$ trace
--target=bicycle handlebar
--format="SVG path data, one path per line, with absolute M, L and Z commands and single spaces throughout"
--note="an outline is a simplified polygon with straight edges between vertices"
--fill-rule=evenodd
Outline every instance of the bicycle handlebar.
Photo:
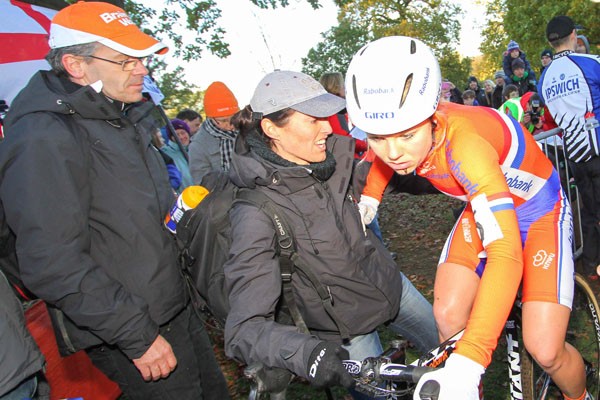
M 410 393 L 410 389 L 397 389 L 393 383 L 404 382 L 412 384 L 416 384 L 425 373 L 435 370 L 435 368 L 421 366 L 407 365 L 389 362 L 389 359 L 384 357 L 371 357 L 363 361 L 349 360 L 343 360 L 342 362 L 348 373 L 354 377 L 357 391 L 363 392 L 374 397 L 381 397 L 389 395 L 402 395 Z M 439 383 L 432 381 L 426 383 L 421 391 L 421 400 L 437 400 L 439 392 Z M 382 385 L 387 382 L 387 386 Z
M 436 368 L 425 367 L 383 362 L 378 358 L 367 358 L 362 362 L 354 360 L 343 360 L 342 362 L 349 374 L 356 378 L 375 382 L 386 381 L 399 382 L 418 383 L 419 380 L 425 373 L 434 371 Z

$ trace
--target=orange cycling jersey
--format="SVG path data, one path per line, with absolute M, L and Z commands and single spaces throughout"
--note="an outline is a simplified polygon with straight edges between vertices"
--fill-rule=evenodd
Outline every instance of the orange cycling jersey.
M 457 344 L 456 352 L 468 357 L 484 366 L 488 366 L 523 275 L 523 301 L 539 300 L 571 305 L 573 264 L 570 245 L 571 223 L 570 207 L 562 192 L 558 175 L 529 132 L 514 119 L 487 107 L 467 107 L 450 103 L 442 103 L 432 118 L 435 122 L 433 147 L 426 159 L 416 170 L 417 174 L 426 178 L 443 193 L 470 202 L 452 230 L 439 261 L 466 265 L 477 272 L 481 278 L 479 289 L 462 339 Z M 371 168 L 363 194 L 380 200 L 394 171 L 377 157 Z

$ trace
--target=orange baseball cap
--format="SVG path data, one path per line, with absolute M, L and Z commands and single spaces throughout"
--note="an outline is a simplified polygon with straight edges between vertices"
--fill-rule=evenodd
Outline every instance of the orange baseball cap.
M 74 45 L 98 42 L 114 50 L 133 57 L 145 57 L 155 53 L 162 54 L 168 52 L 168 47 L 140 30 L 125 12 L 124 10 L 112 4 L 101 2 L 94 2 L 80 1 L 59 11 L 52 20 L 50 29 L 49 44 L 51 49 L 60 48 Z

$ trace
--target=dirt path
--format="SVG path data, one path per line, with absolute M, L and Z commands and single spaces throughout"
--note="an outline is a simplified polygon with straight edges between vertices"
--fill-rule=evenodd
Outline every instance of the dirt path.
M 398 253 L 397 263 L 405 274 L 409 277 L 415 286 L 420 290 L 431 300 L 434 276 L 440 253 L 447 237 L 454 224 L 455 218 L 452 211 L 463 206 L 464 202 L 441 195 L 425 195 L 419 196 L 403 194 L 395 194 L 393 195 L 386 195 L 380 207 L 380 215 L 379 220 L 384 238 L 390 241 L 389 249 Z

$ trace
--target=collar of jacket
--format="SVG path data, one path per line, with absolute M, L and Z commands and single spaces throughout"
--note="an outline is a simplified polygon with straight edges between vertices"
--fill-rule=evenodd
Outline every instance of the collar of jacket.
M 285 167 L 271 163 L 259 157 L 252 152 L 241 134 L 237 136 L 235 144 L 235 150 L 230 171 L 230 176 L 234 183 L 241 187 L 253 188 L 257 186 L 266 186 L 286 195 L 302 190 L 313 185 L 317 182 L 307 169 L 301 166 Z M 333 134 L 327 138 L 327 148 L 333 155 L 336 161 L 336 170 L 330 178 L 324 184 L 329 186 L 336 193 L 346 193 L 348 186 L 351 182 L 354 160 L 354 138 Z
M 55 88 L 59 85 L 64 89 L 56 91 L 61 94 L 57 104 L 62 105 L 66 114 L 78 114 L 85 119 L 98 119 L 112 121 L 111 125 L 119 127 L 123 125 L 121 120 L 125 114 L 132 124 L 135 124 L 146 117 L 155 106 L 149 102 L 140 102 L 129 104 L 125 104 L 121 102 L 109 99 L 102 93 L 98 93 L 90 85 L 82 86 L 71 81 L 67 78 L 56 76 L 56 74 L 50 72 L 47 76 L 48 83 L 50 87 Z

